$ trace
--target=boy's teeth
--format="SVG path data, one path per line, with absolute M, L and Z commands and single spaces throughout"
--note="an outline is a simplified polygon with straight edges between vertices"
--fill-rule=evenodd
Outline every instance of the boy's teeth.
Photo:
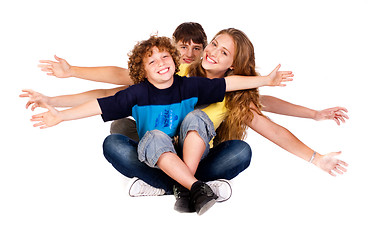
M 166 68 L 164 69 L 160 71 L 159 70 L 159 74 L 163 74 L 167 72 L 168 72 L 168 70 L 170 69 Z

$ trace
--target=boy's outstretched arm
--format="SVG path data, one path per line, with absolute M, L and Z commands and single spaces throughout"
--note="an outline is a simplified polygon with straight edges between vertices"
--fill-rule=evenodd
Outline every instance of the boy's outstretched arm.
M 103 82 L 120 85 L 131 85 L 134 83 L 130 78 L 128 69 L 113 66 L 97 67 L 82 67 L 72 66 L 64 59 L 60 58 L 54 55 L 56 61 L 46 60 L 40 60 L 40 64 L 38 65 L 42 71 L 47 72 L 47 75 L 62 78 L 74 77 L 94 81 L 99 82 Z
M 80 105 L 89 101 L 97 98 L 101 98 L 111 96 L 120 91 L 129 87 L 127 86 L 124 86 L 111 89 L 98 89 L 85 92 L 77 94 L 65 95 L 57 96 L 53 97 L 49 97 L 35 91 L 28 89 L 22 90 L 23 94 L 19 96 L 24 98 L 28 96 L 29 100 L 26 105 L 27 109 L 30 105 L 32 111 L 38 107 L 44 107 L 45 109 L 45 104 L 49 105 L 53 107 L 72 107 Z
M 292 81 L 293 73 L 290 71 L 279 71 L 281 65 L 279 64 L 269 75 L 265 76 L 241 76 L 237 75 L 225 77 L 226 85 L 226 92 L 233 91 L 248 89 L 256 88 L 264 86 L 286 86 L 285 82 Z
M 54 126 L 58 124 L 63 121 L 77 120 L 78 119 L 89 117 L 102 114 L 102 112 L 98 103 L 97 99 L 88 102 L 72 108 L 66 110 L 60 111 L 56 110 L 55 108 L 50 106 L 46 104 L 45 106 L 49 111 L 41 114 L 33 115 L 31 121 L 37 122 L 32 126 L 36 127 L 40 127 L 40 129 L 43 129 Z

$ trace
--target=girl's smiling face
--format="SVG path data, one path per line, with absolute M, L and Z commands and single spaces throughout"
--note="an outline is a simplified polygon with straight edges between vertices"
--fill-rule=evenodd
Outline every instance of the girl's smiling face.
M 173 76 L 175 72 L 175 64 L 172 57 L 169 52 L 165 51 L 159 51 L 158 47 L 153 47 L 151 56 L 146 56 L 143 61 L 145 71 L 147 80 L 156 87 L 160 89 L 168 88 L 172 85 L 173 81 Z
M 211 42 L 204 50 L 202 62 L 202 66 L 206 71 L 207 77 L 211 78 L 218 77 L 223 77 L 227 70 L 234 68 L 232 67 L 235 51 L 235 46 L 233 38 L 227 34 L 221 34 L 211 41 Z

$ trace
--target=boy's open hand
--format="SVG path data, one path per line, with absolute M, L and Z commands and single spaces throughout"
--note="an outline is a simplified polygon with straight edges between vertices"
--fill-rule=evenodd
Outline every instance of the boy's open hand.
M 316 121 L 327 120 L 334 120 L 339 126 L 340 124 L 341 123 L 345 123 L 346 119 L 349 119 L 348 115 L 346 114 L 348 111 L 346 108 L 342 107 L 332 107 L 334 108 L 330 108 L 319 111 L 317 111 L 314 118 Z
M 60 58 L 55 55 L 54 56 L 54 57 L 57 62 L 49 60 L 41 60 L 38 62 L 43 63 L 38 65 L 41 69 L 41 71 L 47 72 L 47 75 L 52 76 L 54 76 L 60 78 L 65 78 L 72 77 L 71 68 L 70 64 L 64 59 Z
M 38 107 L 46 108 L 46 103 L 47 105 L 49 101 L 49 97 L 37 92 L 30 89 L 26 89 L 21 91 L 25 93 L 19 95 L 19 97 L 25 98 L 26 97 L 30 98 L 26 105 L 26 109 L 28 109 L 28 107 L 32 105 L 31 110 L 33 111 Z
M 279 71 L 281 64 L 279 64 L 267 77 L 269 78 L 269 82 L 268 86 L 279 86 L 283 87 L 286 86 L 285 82 L 288 82 L 293 80 L 293 78 L 291 78 L 295 75 L 291 72 L 293 71 Z
M 38 122 L 33 125 L 35 127 L 40 127 L 40 129 L 43 129 L 54 126 L 58 124 L 62 121 L 61 114 L 59 111 L 52 107 L 46 104 L 45 103 L 45 107 L 50 111 L 47 112 L 35 115 L 32 116 L 31 121 Z

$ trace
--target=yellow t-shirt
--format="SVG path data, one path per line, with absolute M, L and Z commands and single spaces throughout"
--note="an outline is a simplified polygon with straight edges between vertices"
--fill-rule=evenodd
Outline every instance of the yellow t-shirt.
M 206 113 L 214 125 L 214 128 L 217 129 L 225 118 L 226 118 L 227 114 L 227 109 L 225 105 L 226 99 L 225 97 L 224 100 L 221 102 L 214 103 L 202 109 L 201 110 Z M 177 73 L 177 74 L 181 76 L 187 76 L 188 74 L 188 70 L 189 64 L 181 64 L 179 69 L 181 70 Z M 211 140 L 210 146 L 212 147 L 212 142 Z

